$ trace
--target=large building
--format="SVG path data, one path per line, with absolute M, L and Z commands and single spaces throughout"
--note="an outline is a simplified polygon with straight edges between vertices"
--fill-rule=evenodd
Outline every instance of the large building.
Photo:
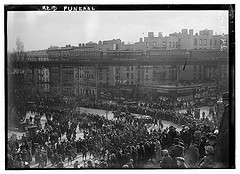
M 105 51 L 116 50 L 143 50 L 145 51 L 153 49 L 163 49 L 167 50 L 178 49 L 188 49 L 186 50 L 195 49 L 227 49 L 229 44 L 228 39 L 228 34 L 213 34 L 213 30 L 209 30 L 207 29 L 199 31 L 199 33 L 194 33 L 193 29 L 187 30 L 189 29 L 182 29 L 182 31 L 177 33 L 177 32 L 173 33 L 168 36 L 163 36 L 162 32 L 158 32 L 158 36 L 155 36 L 153 32 L 148 32 L 148 36 L 146 37 L 140 38 L 139 42 L 133 43 L 126 43 L 120 40 L 121 39 L 116 39 L 105 41 L 99 41 L 99 43 L 90 42 L 85 44 L 86 45 L 90 46 L 97 50 Z
M 96 89 L 97 83 L 97 76 L 96 71 L 97 71 L 95 67 L 85 66 L 81 67 L 75 67 L 74 70 L 74 85 L 75 95 L 82 98 L 88 98 L 95 99 L 95 98 L 97 94 L 97 87 Z
M 50 46 L 47 50 L 28 53 L 27 60 L 33 62 L 50 62 L 37 67 L 34 71 L 35 81 L 39 83 L 40 81 L 44 82 L 43 88 L 47 91 L 66 96 L 75 96 L 83 98 L 87 98 L 95 100 L 99 98 L 113 98 L 117 95 L 119 96 L 134 97 L 136 92 L 149 93 L 163 95 L 172 94 L 171 90 L 176 91 L 182 86 L 187 85 L 193 85 L 194 87 L 184 92 L 189 93 L 197 88 L 195 84 L 205 84 L 216 87 L 217 82 L 221 79 L 228 79 L 228 53 L 223 44 L 228 45 L 228 38 L 223 42 L 223 36 L 219 35 L 213 35 L 213 30 L 203 30 L 194 35 L 192 30 L 183 29 L 182 32 L 170 34 L 169 36 L 163 36 L 160 31 L 156 37 L 153 32 L 149 32 L 147 37 L 141 38 L 139 42 L 135 43 L 127 44 L 118 39 L 116 39 L 95 43 L 91 41 L 85 44 L 81 43 L 77 46 L 66 45 L 65 47 Z M 179 94 L 183 96 L 184 87 Z M 176 86 L 176 90 L 172 86 Z
M 33 70 L 35 72 L 31 72 L 33 76 L 32 79 L 33 79 L 35 83 L 37 83 L 40 89 L 41 90 L 47 92 L 51 91 L 50 90 L 50 75 L 49 68 L 43 66 Z M 35 51 L 30 51 L 26 52 L 26 60 L 31 61 L 49 61 L 48 55 L 46 50 L 39 50 Z
M 169 36 L 174 36 L 178 38 L 179 40 L 179 48 L 184 49 L 190 50 L 191 49 L 227 49 L 228 47 L 228 35 L 224 34 L 220 35 L 215 34 L 214 36 L 213 34 L 213 30 L 206 30 L 208 29 L 202 30 L 198 33 L 194 34 L 194 33 L 193 29 L 190 29 L 188 33 L 188 29 L 182 29 L 182 32 L 177 33 L 169 34 Z

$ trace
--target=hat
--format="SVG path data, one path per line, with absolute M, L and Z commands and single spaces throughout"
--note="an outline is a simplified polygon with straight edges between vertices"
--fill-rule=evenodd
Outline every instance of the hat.
M 210 153 L 214 153 L 214 148 L 211 146 L 205 146 L 205 150 L 209 152 Z
M 184 143 L 183 142 L 179 142 L 179 145 L 184 147 Z
M 209 136 L 207 141 L 209 142 L 212 141 L 216 141 L 217 140 L 217 136 L 215 135 L 211 135 Z
M 173 143 L 179 143 L 179 139 L 178 138 L 174 138 L 173 141 Z
M 99 162 L 100 161 L 96 160 L 95 159 L 94 164 L 99 164 Z
M 225 92 L 226 93 L 223 93 L 222 98 L 223 102 L 225 100 L 229 100 L 229 92 Z
M 185 162 L 185 159 L 182 157 L 176 157 L 175 159 L 178 161 Z
M 162 149 L 163 155 L 164 155 L 168 154 L 168 150 L 164 149 L 163 151 Z

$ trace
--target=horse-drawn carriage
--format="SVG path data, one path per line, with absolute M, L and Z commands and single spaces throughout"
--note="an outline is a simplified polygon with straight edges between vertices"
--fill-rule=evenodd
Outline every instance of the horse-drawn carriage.
M 142 122 L 146 124 L 150 124 L 153 123 L 153 120 L 151 116 L 136 114 L 131 114 L 131 116 L 134 120 Z

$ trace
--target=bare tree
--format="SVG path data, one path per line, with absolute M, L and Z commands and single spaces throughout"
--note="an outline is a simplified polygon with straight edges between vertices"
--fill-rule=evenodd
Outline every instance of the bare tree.
M 24 45 L 23 41 L 22 41 L 18 38 L 17 37 L 16 43 L 17 47 L 16 48 L 18 60 L 23 60 L 24 50 Z
M 26 54 L 25 56 L 24 47 L 24 42 L 19 38 L 17 38 L 16 43 L 16 49 L 13 49 L 11 58 L 13 59 L 11 60 L 17 61 L 21 61 L 25 60 Z

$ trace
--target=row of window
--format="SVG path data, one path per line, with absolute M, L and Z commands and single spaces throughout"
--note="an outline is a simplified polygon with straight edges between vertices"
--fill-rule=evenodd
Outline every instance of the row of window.
M 194 72 L 198 71 L 197 70 L 197 66 L 198 68 L 200 73 L 203 69 L 204 65 L 194 65 Z
M 49 88 L 49 84 L 39 84 L 40 88 L 46 92 L 49 92 L 50 86 Z
M 218 58 L 210 57 L 203 57 L 199 58 L 196 59 L 200 60 L 218 60 Z
M 94 70 L 94 68 L 89 66 L 85 66 L 83 67 L 79 67 L 77 68 L 81 71 L 82 70 L 89 69 L 90 70 Z
M 143 55 L 143 53 L 107 53 L 107 56 L 139 56 Z
M 194 55 L 210 55 L 208 56 L 217 55 L 224 55 L 225 53 L 226 52 L 218 51 L 195 51 L 191 53 Z
M 148 54 L 153 55 L 184 55 L 187 53 L 185 52 L 181 52 L 177 51 L 171 52 L 173 51 L 168 52 L 170 51 L 161 51 L 159 52 L 151 52 Z
M 183 56 L 187 54 L 187 52 L 179 51 L 149 51 L 151 52 L 147 52 L 147 56 L 149 57 L 150 56 L 167 55 L 181 55 Z M 198 51 L 200 52 L 193 51 L 191 55 L 197 54 L 199 55 L 203 54 L 204 55 L 218 55 L 225 54 L 225 52 L 218 51 L 214 52 L 216 51 Z M 29 61 L 50 61 L 59 60 L 57 59 L 47 58 L 27 57 L 29 58 L 25 58 Z M 79 59 L 79 61 L 93 61 L 96 59 L 91 59 L 87 58 L 89 59 Z M 137 55 L 142 55 L 142 53 L 133 53 Z M 117 59 L 120 60 L 124 60 L 126 59 Z M 85 68 L 89 68 L 87 67 L 83 67 L 83 69 Z M 204 49 L 207 49 L 205 46 Z M 129 57 L 127 60 L 130 60 Z M 135 60 L 137 59 L 133 59 L 131 60 Z M 196 49 L 198 48 L 193 48 Z M 91 56 L 93 55 L 88 55 Z M 201 47 L 200 49 L 202 49 Z M 66 60 L 68 60 L 67 58 Z M 63 60 L 64 62 L 64 59 Z
M 208 40 L 206 39 L 199 39 L 199 44 L 200 46 L 205 45 L 205 47 L 208 43 Z M 198 44 L 198 39 L 194 39 L 194 46 L 197 46 Z M 212 40 L 211 38 L 209 41 L 209 44 L 210 46 L 213 45 Z M 214 40 L 214 44 L 216 47 L 217 44 L 217 40 Z
M 51 57 L 59 57 L 64 56 L 62 57 L 77 56 L 99 56 L 102 54 L 99 52 L 92 52 L 88 51 L 90 52 L 82 52 L 84 53 L 78 52 L 64 53 L 49 53 L 47 54 Z
M 38 76 L 38 80 L 44 82 L 49 82 L 49 78 L 47 77 Z
M 94 51 L 94 49 L 74 49 L 73 51 L 77 52 L 84 51 Z
M 127 71 L 129 71 L 130 67 L 130 66 L 128 67 L 127 65 L 126 70 Z M 131 70 L 132 72 L 133 70 L 133 66 L 131 66 Z
M 125 84 L 128 85 L 134 85 L 134 81 L 129 82 L 129 80 L 127 80 Z
M 70 53 L 62 53 L 58 52 L 60 53 L 48 53 L 48 56 L 51 57 L 61 57 L 61 56 L 65 57 L 70 56 Z
M 178 48 L 178 42 L 169 42 L 169 48 Z M 166 47 L 166 42 L 163 42 L 162 45 L 162 47 Z M 149 48 L 149 44 L 150 43 L 146 42 L 146 48 Z M 157 46 L 155 41 L 154 43 L 153 41 L 153 47 L 156 47 Z
M 49 70 L 47 69 L 39 69 L 38 71 L 39 75 L 44 75 L 48 76 L 49 74 Z
M 75 94 L 84 94 L 91 95 L 95 95 L 95 90 L 87 89 L 83 89 L 79 87 L 80 88 L 75 88 Z
M 78 73 L 80 74 L 76 73 L 75 75 L 75 79 L 77 79 L 77 80 L 82 78 L 87 79 L 93 79 L 94 75 L 93 77 L 93 74 L 83 73 L 85 74 Z
M 77 52 L 79 53 L 71 53 L 71 56 L 100 56 L 101 54 L 99 52 L 95 52 L 83 53 Z M 69 56 L 70 56 L 70 55 L 69 54 Z
M 169 48 L 177 48 L 178 46 L 177 47 L 178 42 L 173 42 L 169 42 Z M 176 43 L 176 45 L 174 44 Z
M 126 78 L 129 79 L 129 73 L 126 73 Z M 132 72 L 131 74 L 131 78 L 132 80 L 134 76 Z
M 29 58 L 25 58 L 29 61 L 49 61 L 49 58 L 45 58 L 31 57 L 27 57 Z

